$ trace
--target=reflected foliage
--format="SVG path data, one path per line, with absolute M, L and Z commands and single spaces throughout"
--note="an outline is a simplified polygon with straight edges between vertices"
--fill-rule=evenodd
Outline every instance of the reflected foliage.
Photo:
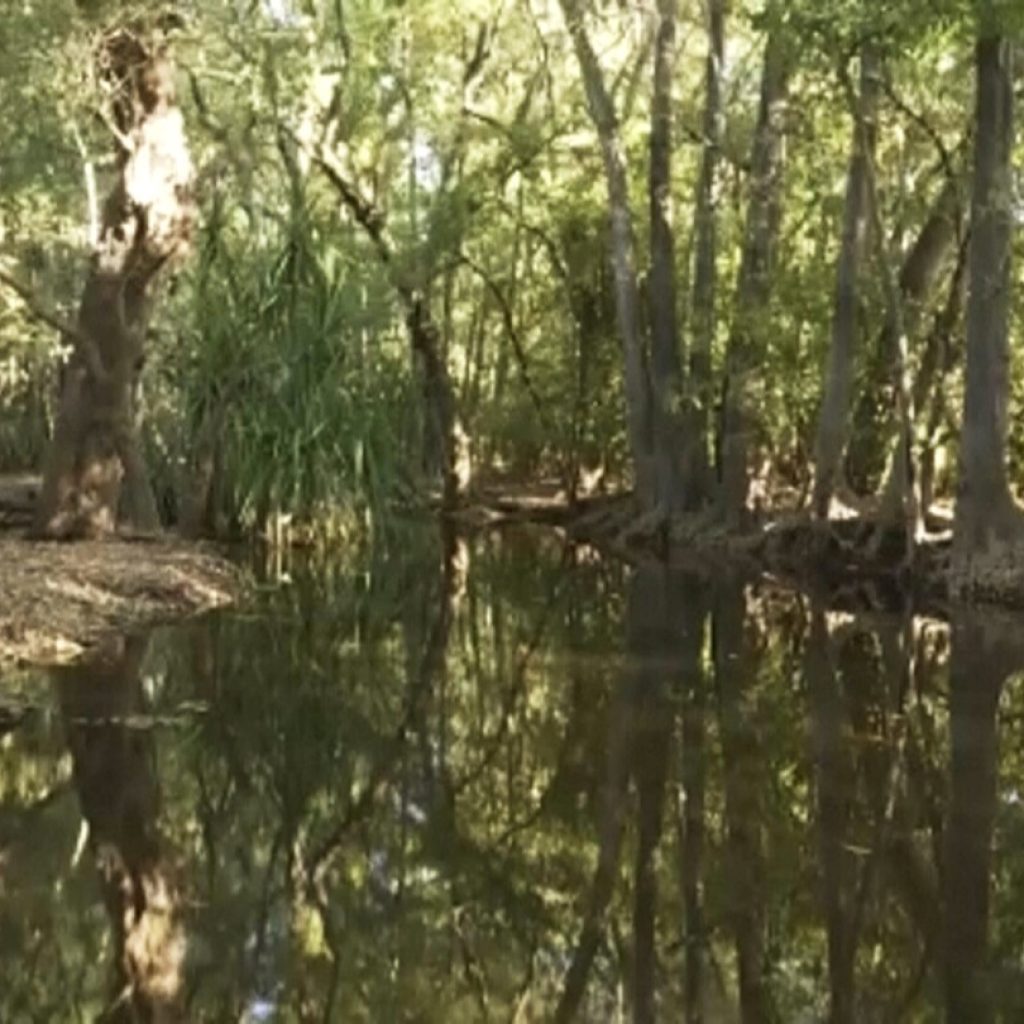
M 622 566 L 531 531 L 463 537 L 411 533 L 400 553 L 273 568 L 250 607 L 119 644 L 95 663 L 57 674 L 43 691 L 19 679 L 6 686 L 0 767 L 0 1019 L 547 1021 L 1012 1020 L 1024 1007 L 1017 955 L 1023 929 L 1018 671 L 1024 663 L 1012 620 L 958 618 L 951 626 L 901 613 L 838 611 L 823 598 L 781 594 L 765 583 L 656 565 Z

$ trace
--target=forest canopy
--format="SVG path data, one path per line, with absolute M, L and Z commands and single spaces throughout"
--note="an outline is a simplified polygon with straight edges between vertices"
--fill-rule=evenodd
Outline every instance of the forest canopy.
M 933 508 L 960 495 L 959 548 L 973 556 L 1016 541 L 1023 438 L 1009 430 L 1024 375 L 1016 349 L 1023 300 L 1011 259 L 1022 209 L 1013 116 L 1024 15 L 1011 0 L 829 0 L 822 2 L 555 0 L 224 0 L 135 3 L 124 0 L 18 0 L 0 34 L 0 154 L 0 472 L 45 468 L 38 530 L 55 536 L 176 522 L 196 532 L 239 533 L 287 516 L 323 528 L 380 529 L 395 502 L 458 502 L 481 485 L 550 481 L 571 498 L 631 486 L 650 521 L 701 511 L 736 526 L 786 507 L 827 519 L 840 503 L 917 537 Z

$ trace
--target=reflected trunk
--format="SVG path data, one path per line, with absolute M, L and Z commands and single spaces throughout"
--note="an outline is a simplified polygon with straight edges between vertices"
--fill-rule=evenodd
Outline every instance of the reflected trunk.
M 1012 657 L 974 613 L 967 613 L 954 627 L 950 682 L 951 791 L 944 847 L 944 885 L 946 908 L 946 977 L 947 1021 L 980 1024 L 993 1019 L 992 999 L 985 973 L 988 940 L 992 837 L 997 801 L 997 710 L 1002 685 L 1012 665 Z
M 665 791 L 671 735 L 670 675 L 674 662 L 671 576 L 667 568 L 645 565 L 636 569 L 629 594 L 628 655 L 639 666 L 633 677 L 636 690 L 632 697 L 635 710 L 633 763 L 638 797 L 638 835 L 636 860 L 634 926 L 634 1020 L 639 1024 L 656 1020 L 656 915 L 657 911 L 656 854 L 662 835 Z
M 705 711 L 706 703 L 703 658 L 706 615 L 702 587 L 688 578 L 680 586 L 682 605 L 681 677 L 683 700 L 682 745 L 682 816 L 680 842 L 681 856 L 681 883 L 684 907 L 684 934 L 685 1018 L 688 1024 L 699 1024 L 703 1019 L 703 980 L 706 943 L 701 881 L 705 832 L 705 791 L 706 787 L 705 746 Z
M 584 906 L 582 927 L 554 1017 L 555 1021 L 561 1024 L 575 1019 L 584 995 L 590 971 L 604 932 L 606 914 L 614 892 L 621 852 L 629 771 L 630 741 L 633 727 L 629 696 L 629 680 L 627 676 L 619 687 L 609 709 L 606 773 L 600 804 L 601 808 L 598 861 Z
M 180 913 L 180 894 L 163 850 L 159 828 L 160 800 L 154 734 L 136 719 L 147 710 L 139 675 L 148 640 L 134 638 L 112 642 L 95 661 L 54 672 L 75 782 L 113 933 L 113 998 L 100 1019 L 109 1022 L 165 1022 L 185 1020 L 183 978 L 186 941 Z
M 755 1024 L 772 1018 L 766 985 L 764 859 L 762 836 L 763 811 L 760 793 L 766 776 L 759 750 L 756 698 L 752 692 L 756 682 L 758 652 L 755 639 L 746 623 L 746 598 L 743 582 L 737 581 L 722 592 L 716 604 L 713 628 L 715 673 L 718 695 L 719 726 L 724 765 L 727 842 L 730 884 L 729 913 L 737 955 L 741 1014 L 744 1024 Z
M 832 656 L 831 643 L 825 613 L 820 606 L 814 606 L 805 652 L 805 672 L 810 708 L 812 757 L 817 789 L 816 815 L 821 863 L 823 902 L 827 930 L 830 1000 L 829 1020 L 835 1024 L 845 1024 L 854 1020 L 854 957 L 849 900 L 850 876 L 846 836 L 851 800 L 851 770 L 843 743 L 844 707 Z

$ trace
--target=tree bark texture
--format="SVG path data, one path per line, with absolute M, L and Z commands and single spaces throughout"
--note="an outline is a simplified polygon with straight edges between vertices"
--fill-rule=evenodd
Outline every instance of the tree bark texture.
M 991 548 L 995 541 L 1012 540 L 1019 530 L 1019 515 L 1009 489 L 1006 465 L 1009 387 L 1008 344 L 1011 280 L 1013 97 L 1012 44 L 1000 36 L 980 38 L 976 52 L 977 96 L 971 219 L 972 226 L 968 257 L 967 346 L 964 407 L 960 440 L 959 479 L 955 519 L 955 544 L 958 560 L 969 560 Z
M 117 143 L 114 184 L 103 206 L 98 242 L 93 253 L 79 309 L 71 358 L 64 373 L 54 435 L 44 467 L 43 485 L 35 520 L 36 534 L 56 538 L 106 535 L 116 528 L 122 506 L 132 527 L 154 531 L 160 523 L 135 422 L 134 393 L 144 358 L 144 344 L 158 275 L 163 268 L 181 259 L 189 248 L 196 214 L 191 192 L 193 173 L 182 116 L 175 97 L 174 68 L 165 42 L 157 32 L 135 25 L 109 32 L 99 50 L 100 74 L 111 94 L 110 118 Z

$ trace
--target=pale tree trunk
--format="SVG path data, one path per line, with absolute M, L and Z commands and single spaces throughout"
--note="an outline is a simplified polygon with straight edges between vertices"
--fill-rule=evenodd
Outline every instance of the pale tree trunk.
M 953 341 L 962 313 L 966 292 L 967 239 L 963 239 L 948 288 L 946 301 L 932 322 L 915 382 L 914 401 L 922 419 L 920 443 L 921 450 L 920 487 L 922 509 L 926 516 L 931 507 L 934 494 L 936 441 L 942 424 L 948 413 L 948 405 L 942 383 L 955 364 L 959 348 Z
M 723 131 L 722 78 L 723 73 L 725 0 L 708 0 L 708 49 L 705 80 L 705 105 L 703 119 L 703 156 L 696 198 L 694 271 L 692 305 L 692 342 L 690 346 L 685 418 L 686 428 L 686 446 L 684 454 L 683 481 L 686 509 L 695 510 L 708 501 L 710 484 L 708 441 L 709 410 L 712 402 L 711 357 L 716 324 L 715 308 L 717 277 L 717 214 L 720 155 Z
M 858 108 L 854 121 L 852 155 L 848 171 L 840 253 L 837 267 L 831 339 L 815 445 L 815 475 L 812 497 L 812 509 L 816 518 L 827 519 L 841 467 L 848 434 L 849 409 L 854 373 L 854 362 L 858 323 L 859 278 L 868 226 L 868 206 L 867 183 L 869 150 L 872 146 L 878 94 L 878 63 L 872 50 L 866 46 L 862 48 Z M 869 126 L 866 133 L 861 132 L 858 122 Z
M 652 465 L 652 428 L 650 388 L 642 335 L 636 274 L 634 233 L 629 202 L 627 171 L 622 149 L 617 116 L 597 58 L 584 27 L 581 0 L 560 0 L 561 5 L 580 68 L 590 116 L 598 135 L 604 168 L 608 198 L 610 226 L 610 251 L 618 329 L 623 350 L 628 434 L 638 496 L 645 507 L 652 505 L 655 492 Z
M 35 533 L 60 538 L 109 534 L 117 527 L 119 506 L 125 508 L 130 525 L 147 531 L 159 528 L 158 515 L 135 422 L 134 391 L 144 359 L 143 348 L 158 272 L 187 253 L 196 215 L 191 196 L 192 170 L 182 116 L 176 102 L 173 65 L 161 34 L 137 23 L 109 32 L 100 48 L 101 73 L 111 92 L 110 115 L 117 139 L 115 183 L 103 207 L 99 237 L 91 262 L 79 310 L 71 359 L 64 375 L 55 431 L 44 468 L 42 491 L 36 513 Z
M 767 40 L 763 65 L 759 107 L 752 148 L 750 193 L 742 255 L 736 291 L 735 310 L 728 350 L 721 462 L 721 507 L 727 524 L 737 526 L 747 517 L 750 486 L 751 446 L 758 433 L 756 384 L 759 358 L 764 354 L 764 332 L 771 291 L 771 277 L 781 222 L 781 201 L 785 132 L 785 116 L 790 66 L 786 45 L 778 32 Z
M 681 494 L 680 461 L 682 440 L 681 417 L 681 391 L 682 381 L 676 303 L 675 243 L 672 222 L 672 192 L 671 171 L 673 94 L 672 85 L 675 63 L 676 21 L 677 0 L 658 0 L 658 23 L 655 41 L 651 119 L 649 183 L 651 268 L 649 278 L 649 301 L 651 332 L 651 379 L 653 403 L 653 432 L 658 507 L 669 514 L 679 509 Z
M 886 299 L 888 329 L 893 342 L 892 371 L 898 427 L 898 438 L 892 454 L 890 475 L 879 516 L 879 525 L 872 544 L 873 551 L 877 552 L 890 526 L 902 523 L 906 564 L 912 563 L 921 521 L 914 461 L 913 432 L 915 416 L 909 359 L 907 315 L 894 260 L 888 250 L 877 185 L 876 170 L 869 140 L 869 128 L 864 121 L 858 119 L 866 160 L 868 204 L 871 215 L 871 229 Z
M 846 458 L 847 478 L 856 491 L 872 492 L 884 477 L 883 471 L 894 420 L 892 411 L 897 406 L 893 388 L 897 381 L 898 345 L 892 318 L 888 316 L 878 333 L 867 379 L 869 383 L 858 398 L 853 416 L 853 432 Z M 964 209 L 961 200 L 962 180 L 958 175 L 947 179 L 900 267 L 898 283 L 904 310 L 906 330 L 913 333 L 926 306 L 929 295 L 941 276 L 948 259 L 963 231 Z
M 1005 557 L 1007 543 L 1015 543 L 1021 535 L 1020 515 L 1010 491 L 1006 468 L 1009 386 L 1008 336 L 1011 290 L 1013 94 L 1012 44 L 1000 36 L 986 36 L 977 43 L 977 85 L 974 172 L 971 216 L 972 226 L 968 258 L 967 351 L 964 410 L 960 442 L 959 480 L 954 531 L 955 560 L 962 577 L 995 568 Z

